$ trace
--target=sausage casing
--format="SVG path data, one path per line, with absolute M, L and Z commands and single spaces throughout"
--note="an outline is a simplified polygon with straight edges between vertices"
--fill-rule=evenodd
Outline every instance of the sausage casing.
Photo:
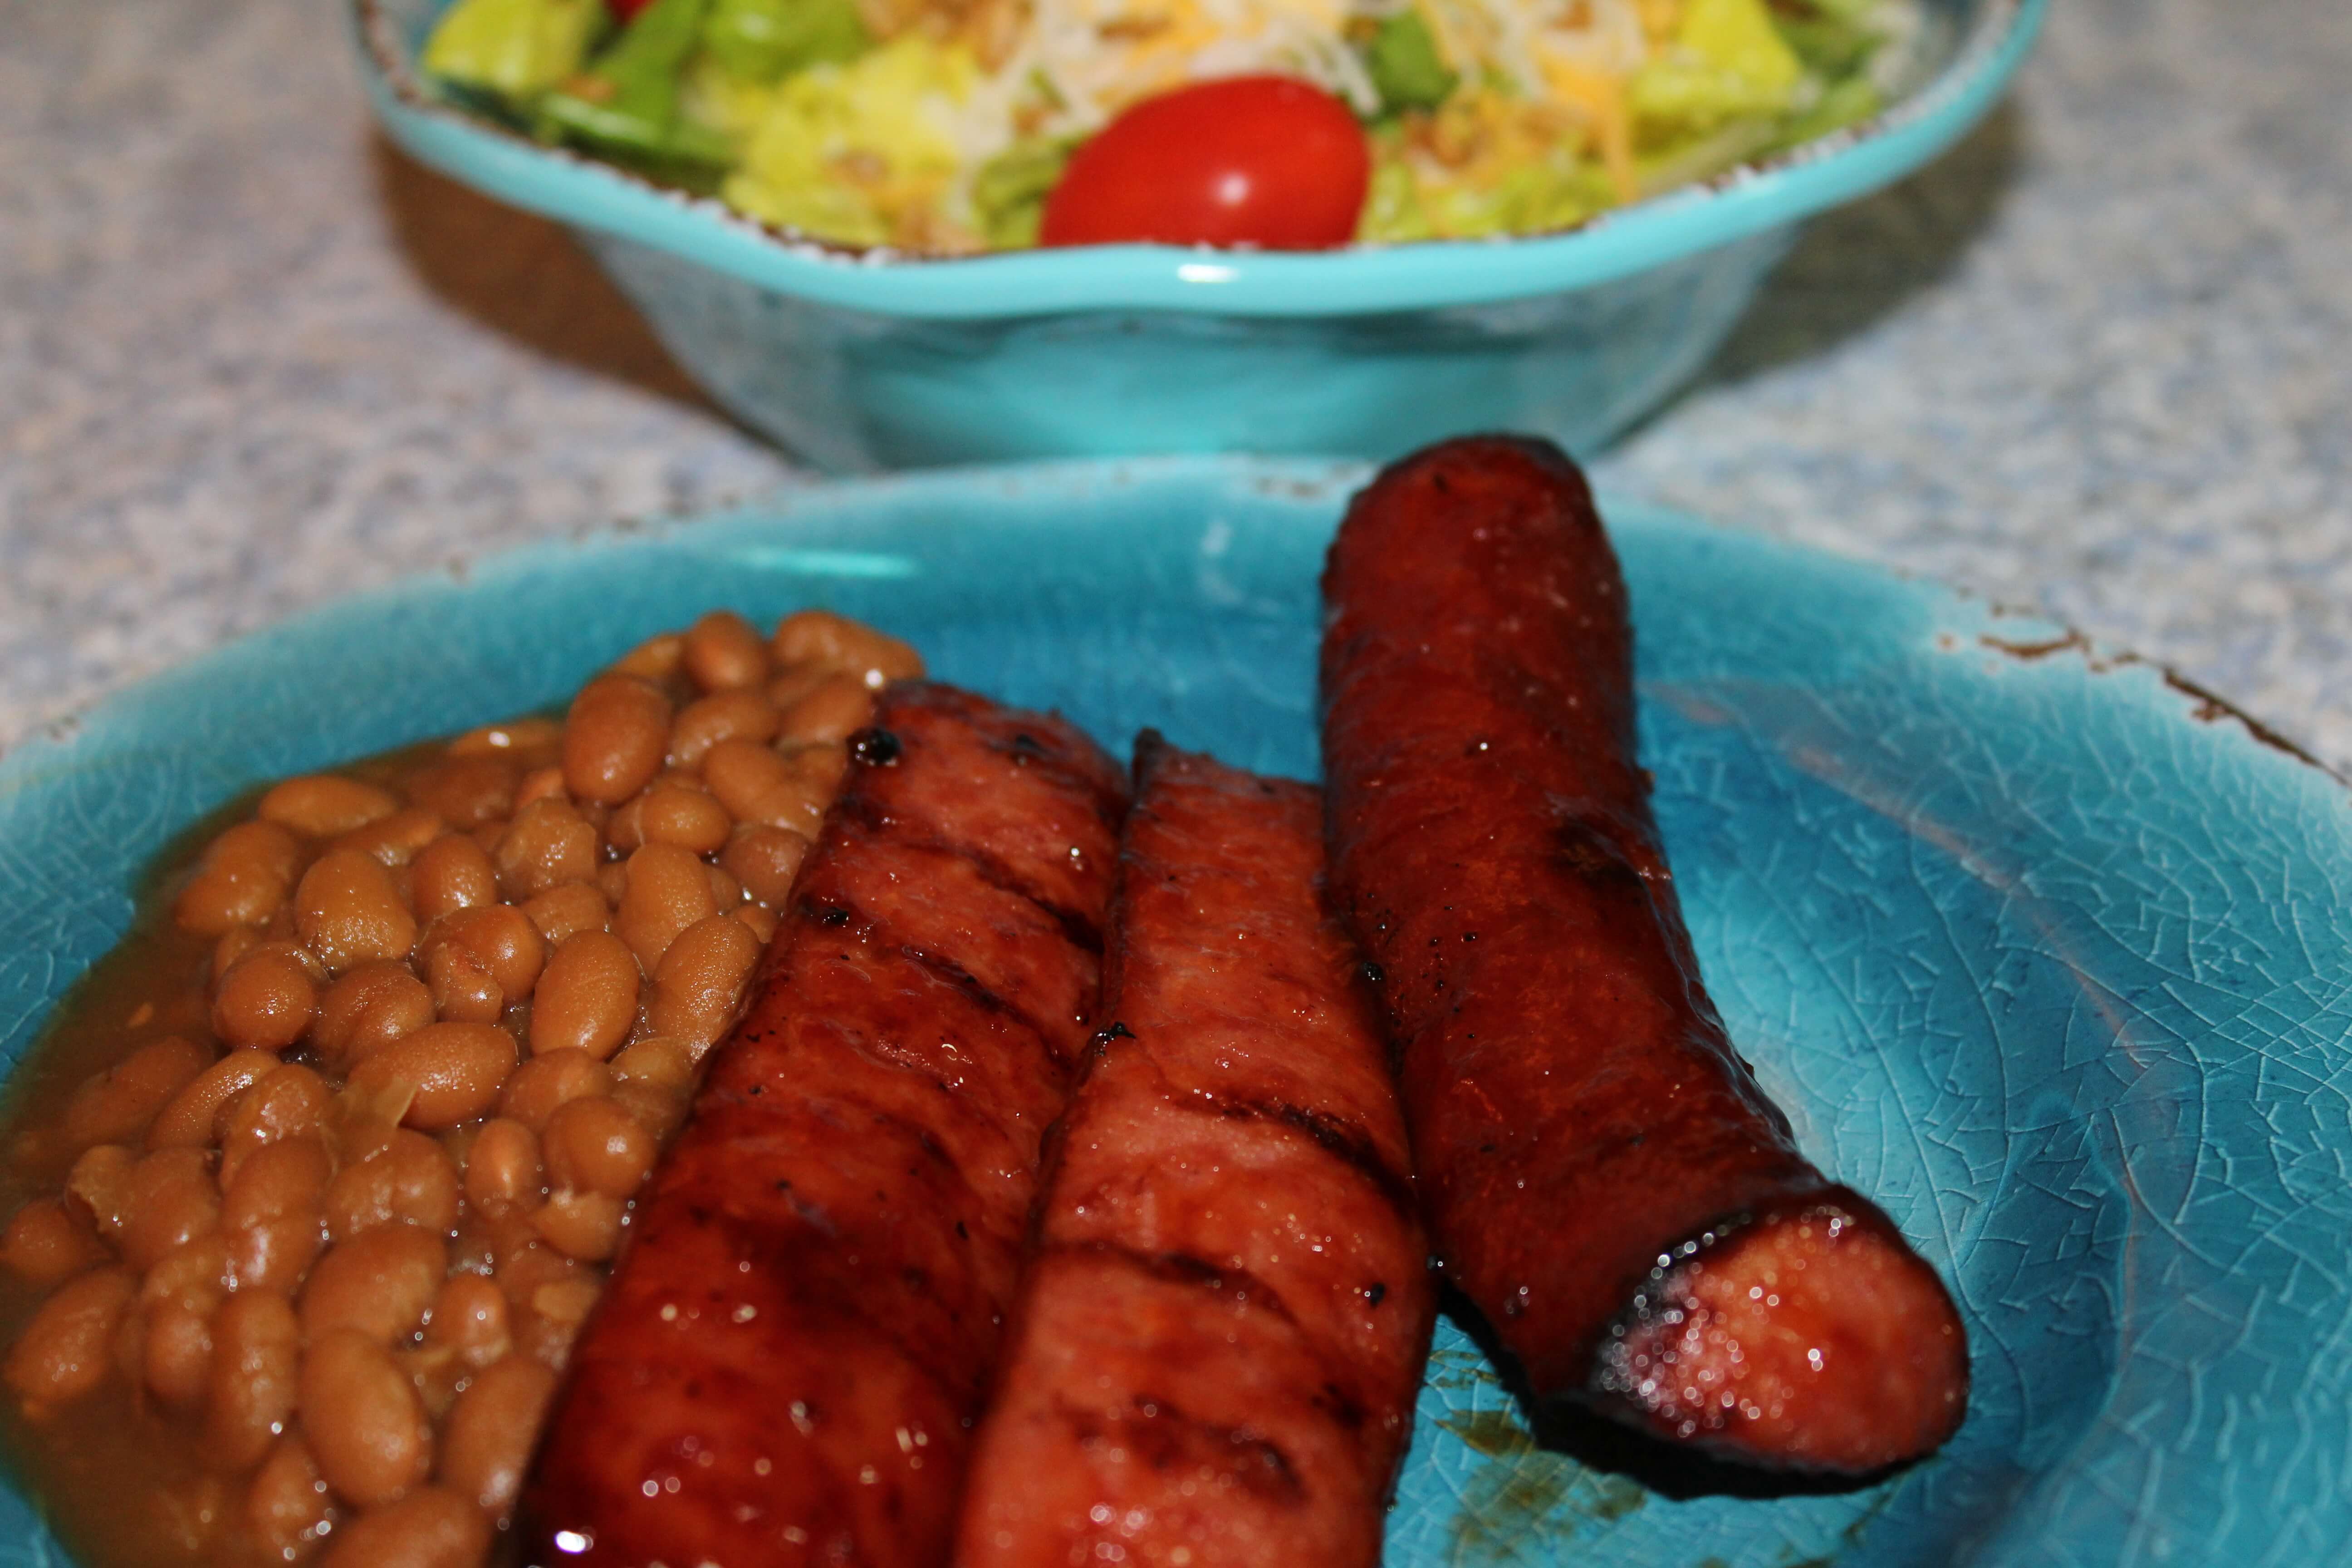
M 1124 840 L 1103 1012 L 1110 1018 L 1049 1153 L 1037 1237 L 999 1388 L 978 1443 L 955 1561 L 966 1568 L 1056 1568 L 1069 1563 L 1375 1564 L 1386 1498 L 1407 1439 L 1433 1311 L 1424 1241 L 1412 1206 L 1403 1123 L 1351 945 L 1321 903 L 1320 797 L 1307 785 L 1255 777 L 1145 739 L 1139 754 L 1137 799 Z
M 1957 1426 L 1966 1404 L 1966 1345 L 1948 1295 L 1876 1207 L 1810 1165 L 1730 1043 L 1699 979 L 1635 758 L 1631 628 L 1622 575 L 1580 473 L 1554 447 L 1505 437 L 1446 442 L 1391 466 L 1353 501 L 1328 559 L 1321 678 L 1333 898 L 1376 965 L 1433 1240 L 1450 1279 L 1479 1307 L 1538 1395 L 1574 1398 L 1662 1434 L 1769 1468 L 1865 1472 L 1934 1447 Z
M 949 688 L 916 683 L 887 688 L 777 932 L 751 1012 L 716 1052 L 688 1124 L 637 1201 L 629 1243 L 575 1354 L 524 1501 L 530 1562 L 545 1564 L 936 1564 L 948 1552 L 955 1496 L 1014 1284 L 1041 1144 L 1090 1034 L 1125 784 L 1113 762 L 1060 720 L 1006 710 Z

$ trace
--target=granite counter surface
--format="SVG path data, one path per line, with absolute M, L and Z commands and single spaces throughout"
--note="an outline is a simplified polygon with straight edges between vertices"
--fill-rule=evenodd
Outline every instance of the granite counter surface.
M 124 682 L 328 597 L 541 536 L 751 495 L 806 477 L 711 409 L 562 232 L 472 196 L 394 153 L 370 129 L 334 5 L 323 0 L 0 0 L 0 745 Z M 1606 481 L 1723 521 L 1943 579 L 2167 661 L 2344 769 L 2352 764 L 2352 8 L 2336 0 L 2063 0 L 2011 101 L 1950 156 L 1912 181 L 1817 223 L 1706 377 L 1599 465 Z

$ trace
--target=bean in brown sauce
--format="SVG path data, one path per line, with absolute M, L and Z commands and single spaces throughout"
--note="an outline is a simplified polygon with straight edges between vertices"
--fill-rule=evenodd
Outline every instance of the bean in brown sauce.
M 262 797 L 256 810 L 259 818 L 309 837 L 324 838 L 351 831 L 394 813 L 401 805 L 397 796 L 377 786 L 335 774 L 312 774 L 289 779 L 272 787 Z
M 455 1491 L 438 1487 L 423 1487 L 384 1507 L 366 1513 L 334 1532 L 321 1568 L 473 1568 L 488 1554 L 494 1532 L 489 1520 L 476 1504 Z
M 745 622 L 716 613 L 684 635 L 655 638 L 582 692 L 572 724 L 529 719 L 278 785 L 212 831 L 162 921 L 134 931 L 89 1005 L 75 1005 L 39 1048 L 58 1062 L 13 1111 L 14 1167 L 1 1167 L 0 1320 L 15 1336 L 8 1392 L 71 1452 L 69 1463 L 16 1441 L 75 1550 L 98 1568 L 170 1563 L 236 1568 L 265 1561 L 480 1568 L 533 1443 L 552 1384 L 590 1312 L 660 1142 L 685 1115 L 699 1055 L 729 1025 L 845 763 L 833 733 L 865 707 L 877 640 L 803 621 L 788 663 Z M 146 1479 L 143 1506 L 50 1479 L 131 1468 Z
M 301 1363 L 299 1387 L 304 1432 L 324 1479 L 335 1493 L 362 1509 L 394 1502 L 430 1476 L 433 1458 L 433 1435 L 426 1414 L 407 1374 L 379 1339 L 354 1328 L 333 1328 L 311 1338 Z
M 86 1215 L 68 1207 L 61 1199 L 36 1199 L 19 1209 L 0 1236 L 0 1263 L 23 1280 L 37 1286 L 53 1286 L 97 1264 L 108 1255 Z
M 228 967 L 214 997 L 211 1018 L 215 1034 L 232 1048 L 280 1052 L 296 1044 L 307 1033 L 316 1014 L 319 992 L 318 962 L 293 943 L 270 943 L 251 950 Z
M 51 1296 L 22 1332 L 0 1370 L 9 1388 L 37 1415 L 72 1402 L 92 1393 L 106 1377 L 110 1343 L 137 1290 L 134 1277 L 125 1269 L 108 1268 L 80 1275 Z
M 575 934 L 555 948 L 538 984 L 530 1022 L 530 1046 L 535 1055 L 574 1048 L 600 1059 L 610 1056 L 625 1041 L 635 1021 L 642 974 L 637 958 L 619 937 L 600 930 Z
M 188 1039 L 173 1036 L 139 1048 L 117 1066 L 88 1080 L 67 1105 L 63 1119 L 68 1142 L 78 1148 L 99 1144 L 136 1142 L 158 1113 L 212 1062 L 212 1052 Z

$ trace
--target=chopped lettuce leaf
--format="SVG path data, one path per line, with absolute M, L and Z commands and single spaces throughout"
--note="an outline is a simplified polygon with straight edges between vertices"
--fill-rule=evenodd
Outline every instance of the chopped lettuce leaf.
M 713 0 L 702 34 L 702 45 L 709 57 L 731 74 L 749 82 L 770 83 L 815 64 L 852 60 L 873 47 L 854 0 Z
M 972 205 L 986 243 L 993 248 L 1023 248 L 1036 245 L 1045 200 L 1059 180 L 1077 142 L 1072 140 L 1042 138 L 1015 142 L 976 170 L 971 187 Z
M 1772 21 L 1781 37 L 1806 67 L 1827 80 L 1837 80 L 1863 68 L 1884 40 L 1882 35 L 1866 24 L 1821 11 L 1807 16 L 1775 12 Z
M 1690 0 L 1672 47 L 1633 77 L 1632 106 L 1653 141 L 1705 132 L 1727 121 L 1749 115 L 1783 113 L 1794 108 L 1804 76 L 1804 65 L 1777 30 L 1763 0 Z
M 848 245 L 910 244 L 953 183 L 961 163 L 954 139 L 928 111 L 934 101 L 963 103 L 976 81 L 979 68 L 968 50 L 910 32 L 850 63 L 820 65 L 787 79 L 749 142 L 740 167 L 723 185 L 724 199 L 751 216 Z
M 1399 157 L 1393 145 L 1384 146 L 1376 138 L 1372 170 L 1365 206 L 1360 220 L 1356 237 L 1359 243 L 1402 243 L 1434 237 L 1427 217 L 1422 208 L 1418 184 L 1410 167 Z
M 516 104 L 525 104 L 578 70 L 607 19 L 604 0 L 461 0 L 437 22 L 419 61 L 426 73 L 453 84 L 488 91 Z
M 1447 66 L 1426 21 L 1418 10 L 1409 7 L 1384 18 L 1363 48 L 1363 63 L 1386 112 L 1434 108 L 1453 91 L 1460 77 Z
M 1885 105 L 1877 86 L 1864 75 L 1855 75 L 1834 84 L 1803 114 L 1783 124 L 1764 152 L 1776 151 L 1805 142 L 1873 118 Z
M 1437 117 L 1418 117 L 1374 134 L 1372 179 L 1357 237 L 1368 242 L 1484 237 L 1511 233 L 1547 232 L 1573 226 L 1619 203 L 1618 191 L 1608 172 L 1580 140 L 1556 135 L 1541 108 L 1491 88 L 1480 88 L 1452 100 Z M 1448 159 L 1433 161 L 1428 145 L 1435 141 L 1451 144 Z
M 721 133 L 680 114 L 680 72 L 696 44 L 708 0 L 653 0 L 590 68 L 542 100 L 539 110 L 547 121 L 587 140 L 655 158 L 721 164 L 733 162 L 734 148 Z

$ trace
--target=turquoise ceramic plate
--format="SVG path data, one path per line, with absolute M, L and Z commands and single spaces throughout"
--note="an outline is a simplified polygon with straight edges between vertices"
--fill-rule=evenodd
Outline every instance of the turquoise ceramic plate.
M 2276 1563 L 2332 1561 L 2352 1531 L 2352 814 L 2340 784 L 2149 666 L 2104 659 L 2054 629 L 1915 584 L 1627 504 L 1612 508 L 1637 607 L 1647 758 L 1703 966 L 1735 1034 L 1820 1161 L 1879 1200 L 1957 1286 L 1971 1331 L 1976 1397 L 1966 1428 L 1940 1457 L 1855 1495 L 1675 1500 L 1537 1447 L 1467 1340 L 1443 1331 L 1391 1534 L 1391 1563 L 1643 1565 Z M 1356 469 L 1191 461 L 969 473 L 812 491 L 762 510 L 529 551 L 310 616 L 142 686 L 0 762 L 0 1041 L 18 1051 L 60 991 L 123 930 L 139 867 L 180 826 L 255 782 L 549 703 L 637 637 L 720 602 L 758 616 L 819 601 L 912 637 L 940 674 L 1024 703 L 1057 705 L 1116 745 L 1144 723 L 1260 769 L 1310 773 L 1317 565 Z M 31 1506 L 6 1500 L 0 1563 L 55 1561 Z

